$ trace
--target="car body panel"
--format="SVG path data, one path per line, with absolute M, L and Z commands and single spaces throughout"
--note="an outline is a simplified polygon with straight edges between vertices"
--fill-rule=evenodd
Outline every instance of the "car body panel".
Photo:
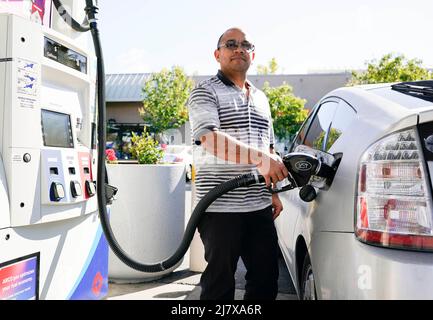
M 281 250 L 287 266 L 290 269 L 289 272 L 292 277 L 292 282 L 297 283 L 296 268 L 295 270 L 296 263 L 295 248 L 297 239 L 295 230 L 297 225 L 297 221 L 302 211 L 304 213 L 308 204 L 301 200 L 296 192 L 291 191 L 284 193 L 284 198 L 280 197 L 283 202 L 284 211 L 276 218 L 275 223 L 279 241 Z
M 299 284 L 298 273 L 303 261 L 297 261 L 297 246 L 298 240 L 305 242 L 312 263 L 318 297 L 326 299 L 382 299 L 405 298 L 409 299 L 424 298 L 433 298 L 433 276 L 427 276 L 429 286 L 422 283 L 417 274 L 406 278 L 402 272 L 409 274 L 415 270 L 432 273 L 433 269 L 433 253 L 414 252 L 376 247 L 362 243 L 355 238 L 354 231 L 358 172 L 360 159 L 366 150 L 377 141 L 388 135 L 397 131 L 415 127 L 419 123 L 433 121 L 433 103 L 423 100 L 418 108 L 415 102 L 422 99 L 402 95 L 403 106 L 396 102 L 397 96 L 391 92 L 392 99 L 388 99 L 387 94 L 379 90 L 389 90 L 389 85 L 375 85 L 361 87 L 341 88 L 333 91 L 326 95 L 317 106 L 328 100 L 342 99 L 356 111 L 356 116 L 343 134 L 339 136 L 328 151 L 330 154 L 342 153 L 343 155 L 331 187 L 327 190 L 317 190 L 317 198 L 308 204 L 299 199 L 299 189 L 294 189 L 279 195 L 285 209 L 275 221 L 281 250 L 296 289 L 299 295 Z M 360 290 L 358 286 L 359 273 L 372 272 L 372 288 Z M 433 185 L 433 164 L 429 163 L 430 175 Z M 421 285 L 421 292 L 416 292 L 417 284 Z M 406 285 L 411 289 L 407 292 L 403 292 Z M 396 294 L 394 288 L 403 289 Z
M 409 251 L 377 247 L 362 243 L 356 239 L 353 233 L 317 232 L 313 238 L 311 246 L 311 255 L 314 259 L 312 263 L 315 274 L 317 295 L 321 299 L 433 299 L 433 254 L 429 253 Z

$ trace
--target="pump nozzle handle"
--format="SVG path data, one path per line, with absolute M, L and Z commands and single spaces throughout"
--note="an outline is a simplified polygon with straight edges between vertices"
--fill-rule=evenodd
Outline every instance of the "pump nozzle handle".
M 297 187 L 301 187 L 307 184 L 312 176 L 317 174 L 320 170 L 321 166 L 321 162 L 315 157 L 311 155 L 305 153 L 301 153 L 293 152 L 295 153 L 290 153 L 283 157 L 283 162 L 293 179 Z

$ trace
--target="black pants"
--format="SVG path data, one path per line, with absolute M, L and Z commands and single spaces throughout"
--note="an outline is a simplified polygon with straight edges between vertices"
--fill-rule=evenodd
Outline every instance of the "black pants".
M 262 210 L 248 213 L 206 213 L 200 223 L 198 228 L 205 250 L 205 259 L 208 264 L 201 277 L 201 300 L 234 300 L 235 286 L 235 274 L 239 257 L 241 257 L 247 270 L 245 278 L 246 282 L 244 300 L 275 300 L 278 290 L 278 245 L 276 232 L 272 215 L 272 206 Z

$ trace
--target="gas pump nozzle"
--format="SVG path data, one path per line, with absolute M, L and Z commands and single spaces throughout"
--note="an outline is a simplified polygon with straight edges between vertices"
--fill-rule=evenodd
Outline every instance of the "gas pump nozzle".
M 301 199 L 308 202 L 314 200 L 316 196 L 316 193 L 314 187 L 325 190 L 329 188 L 335 175 L 336 169 L 334 155 L 303 146 L 296 151 L 288 154 L 283 157 L 283 162 L 289 172 L 285 186 L 275 189 L 271 189 L 271 193 L 278 193 L 293 189 L 297 187 L 301 188 L 300 193 Z

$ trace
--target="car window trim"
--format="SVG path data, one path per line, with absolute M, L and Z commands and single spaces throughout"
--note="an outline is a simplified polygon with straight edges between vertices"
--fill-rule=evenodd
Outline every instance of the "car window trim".
M 338 100 L 338 97 L 327 97 L 321 101 L 314 113 L 313 118 L 309 125 L 309 126 L 306 131 L 306 133 L 302 142 L 301 141 L 301 145 L 304 145 L 306 139 L 310 130 L 311 126 L 314 121 L 317 114 L 322 106 L 326 103 L 333 102 L 337 103 L 337 109 L 339 101 L 333 100 L 333 98 L 337 98 Z M 326 136 L 327 138 L 327 132 L 325 132 L 325 134 L 324 141 Z M 326 129 L 329 130 L 329 129 L 330 128 Z M 332 119 L 331 122 L 332 124 Z
M 328 141 L 329 133 L 332 127 L 333 121 L 332 122 L 333 118 L 330 122 L 328 127 L 325 133 L 324 138 L 322 145 L 322 150 L 320 151 L 326 151 L 326 146 Z M 337 107 L 336 111 L 337 113 L 338 105 Z M 334 115 L 335 117 L 335 114 Z
M 298 133 L 292 141 L 296 141 L 297 138 L 303 129 L 305 125 L 307 125 L 308 120 L 310 117 L 314 120 L 313 118 L 315 118 L 319 110 L 324 103 L 330 102 L 334 102 L 338 104 L 339 104 L 340 101 L 344 101 L 356 114 L 358 113 L 356 109 L 349 102 L 343 98 L 339 96 L 338 96 L 330 95 L 332 96 L 327 96 L 321 100 L 315 106 L 312 110 L 312 114 L 306 119 L 303 125 L 299 130 Z M 304 145 L 305 140 L 308 135 L 312 122 L 314 121 L 312 121 L 308 124 L 308 128 L 306 128 L 306 132 L 304 137 L 300 144 L 300 145 Z M 292 145 L 289 151 L 289 152 L 293 152 L 294 144 L 293 142 Z
M 326 145 L 327 147 L 328 140 L 332 126 L 334 118 L 338 113 L 340 109 L 344 106 L 340 105 L 341 100 L 342 101 L 356 114 L 354 115 L 357 115 L 357 111 L 349 102 L 344 99 L 340 97 L 334 96 L 331 97 L 338 99 L 339 100 L 338 103 L 337 108 L 334 114 L 334 116 L 330 124 L 327 132 L 325 133 L 324 142 L 322 146 L 322 151 L 323 151 L 327 152 Z
M 320 104 L 318 104 L 314 106 L 311 113 L 310 114 L 304 122 L 298 131 L 298 132 L 294 138 L 289 150 L 289 154 L 291 152 L 293 152 L 294 145 L 297 138 L 307 124 L 310 118 L 312 119 L 314 118 L 318 108 L 319 108 Z M 305 140 L 306 134 L 305 135 L 303 141 L 301 141 L 300 145 L 303 144 L 304 140 Z M 308 132 L 309 128 L 310 127 L 306 128 L 306 132 Z M 308 125 L 311 125 L 311 121 L 310 124 Z
M 321 101 L 314 106 L 316 107 L 313 107 L 312 112 L 307 118 L 304 122 L 304 123 L 299 130 L 293 141 L 297 141 L 296 140 L 298 136 L 302 131 L 305 125 L 306 127 L 308 122 L 308 121 L 311 117 L 312 121 L 308 124 L 303 140 L 300 143 L 299 145 L 303 145 L 310 129 L 312 123 L 316 115 L 322 104 L 322 101 Z M 294 144 L 293 142 L 292 145 L 289 151 L 289 152 L 293 152 Z
M 337 96 L 330 96 L 325 99 L 331 98 L 335 98 L 335 99 L 344 101 L 349 107 L 351 107 L 356 114 L 358 113 L 355 107 L 352 106 L 348 101 L 341 97 Z

